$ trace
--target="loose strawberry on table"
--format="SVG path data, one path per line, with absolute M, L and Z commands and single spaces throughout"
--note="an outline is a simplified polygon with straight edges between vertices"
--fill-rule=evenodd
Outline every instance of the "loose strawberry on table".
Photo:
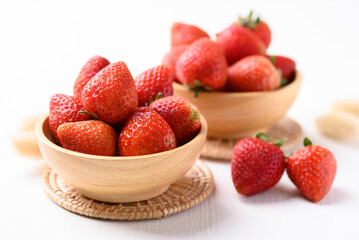
M 188 101 L 187 100 L 177 96 L 170 96 L 155 101 L 148 106 L 152 109 L 158 113 L 165 119 L 172 129 L 176 137 L 177 145 L 180 146 L 188 142 L 196 136 L 201 127 L 200 120 L 200 116 L 199 109 Z
M 164 118 L 155 111 L 147 107 L 139 107 L 136 111 L 127 121 L 123 127 L 118 140 L 118 151 L 120 156 L 134 156 L 152 154 L 176 148 L 177 145 L 175 136 L 171 128 Z
M 176 46 L 182 45 L 186 45 L 190 44 L 199 39 L 205 37 L 209 38 L 209 35 L 204 31 L 196 26 L 177 22 L 178 23 L 173 23 L 171 30 L 171 46 L 172 48 Z
M 98 73 L 87 83 L 82 92 L 82 102 L 85 109 L 97 118 L 111 124 L 117 124 L 125 121 L 135 110 L 138 104 L 138 98 L 134 80 L 127 66 L 124 62 L 120 61 L 109 65 L 103 69 Z
M 201 38 L 190 45 L 182 54 L 177 61 L 175 69 L 178 80 L 182 83 L 188 85 L 193 88 L 199 87 L 203 87 L 208 88 L 214 90 L 221 89 L 225 85 L 227 77 L 227 65 L 225 57 L 221 48 L 214 42 L 208 38 Z
M 255 138 L 244 138 L 236 143 L 231 161 L 231 170 L 233 183 L 238 193 L 245 195 L 253 195 L 264 191 L 274 186 L 280 179 L 283 174 L 285 167 L 285 158 L 284 154 L 280 148 L 261 139 Z M 265 135 L 259 134 L 258 137 L 262 137 L 267 138 Z
M 100 56 L 94 56 L 86 62 L 84 66 L 82 68 L 77 78 L 73 87 L 73 89 L 74 97 L 77 98 L 81 99 L 82 90 L 89 80 L 95 75 L 102 69 L 110 64 L 110 63 L 107 59 Z
M 151 101 L 155 100 L 159 93 L 164 97 L 173 95 L 173 79 L 172 74 L 169 68 L 164 65 L 160 65 L 149 69 L 140 74 L 134 79 L 137 91 L 138 99 L 138 106 L 143 106 L 147 105 Z
M 60 143 L 57 133 L 57 130 L 60 125 L 67 122 L 73 122 L 89 120 L 92 119 L 90 115 L 78 113 L 81 111 L 85 110 L 81 102 L 77 99 L 72 96 L 67 95 L 63 94 L 55 94 L 50 98 L 49 111 L 50 111 L 49 116 L 49 122 L 50 130 L 56 142 Z
M 277 70 L 270 61 L 264 56 L 255 55 L 244 58 L 228 68 L 228 75 L 227 88 L 231 91 L 264 91 L 273 90 L 277 89 L 280 85 L 280 76 Z
M 336 173 L 337 165 L 336 160 L 332 152 L 322 146 L 314 145 L 306 138 L 304 142 L 305 147 L 300 149 L 294 153 L 288 158 L 286 166 L 288 175 L 290 179 L 304 196 L 309 200 L 313 202 L 317 202 L 324 198 L 329 191 L 333 183 Z
M 74 151 L 90 154 L 106 156 L 114 156 L 116 148 L 117 136 L 116 132 L 110 125 L 98 120 L 89 120 L 91 121 L 71 122 L 62 124 L 57 130 L 58 135 L 61 143 L 64 148 Z

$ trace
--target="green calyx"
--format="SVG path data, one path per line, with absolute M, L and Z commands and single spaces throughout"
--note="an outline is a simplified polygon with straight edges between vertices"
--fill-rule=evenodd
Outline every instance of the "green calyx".
M 164 95 L 160 92 L 159 92 L 154 100 L 152 99 L 154 98 L 150 97 L 149 102 L 145 104 L 146 108 L 148 106 L 153 102 L 157 100 L 162 98 L 163 96 Z
M 194 92 L 194 97 L 197 98 L 198 98 L 200 90 L 201 91 L 213 91 L 212 89 L 208 87 L 203 85 L 200 81 L 201 80 L 195 79 L 193 83 L 193 85 L 190 85 L 184 84 L 187 88 Z
M 260 133 L 257 133 L 252 137 L 256 138 L 266 141 L 270 139 L 270 136 L 269 136 L 262 132 L 258 132 Z M 284 144 L 285 140 L 286 139 L 280 139 L 275 141 L 271 144 L 277 145 L 275 146 L 280 147 Z
M 253 17 L 252 19 L 253 15 L 253 10 L 251 10 L 248 16 L 244 18 L 240 17 L 238 21 L 240 25 L 246 26 L 247 27 L 251 29 L 254 29 L 260 22 L 261 24 L 261 20 L 259 16 L 258 17 L 254 19 Z
M 260 133 L 256 133 L 254 136 L 254 138 L 257 138 L 263 140 L 268 140 L 270 137 L 264 133 L 262 132 L 258 132 Z
M 275 65 L 276 57 L 273 55 L 271 55 L 270 58 L 271 63 L 274 65 Z
M 311 139 L 310 141 L 306 136 L 303 141 L 303 145 L 306 146 L 304 147 L 312 145 Z
M 97 120 L 98 119 L 99 119 L 95 113 L 91 113 L 85 110 L 81 110 L 77 113 L 84 114 L 86 114 L 91 116 L 93 118 Z
M 284 144 L 285 140 L 286 139 L 281 138 L 283 139 L 276 140 L 273 144 L 277 146 L 278 147 L 280 147 Z

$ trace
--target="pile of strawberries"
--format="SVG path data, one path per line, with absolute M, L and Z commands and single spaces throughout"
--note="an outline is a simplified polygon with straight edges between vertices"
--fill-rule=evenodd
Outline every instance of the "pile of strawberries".
M 181 23 L 173 23 L 171 31 L 171 51 L 164 56 L 162 64 L 166 65 L 171 71 L 176 81 L 187 86 L 194 91 L 197 96 L 199 90 L 222 91 L 262 91 L 275 90 L 294 79 L 296 63 L 291 59 L 283 56 L 271 56 L 267 55 L 266 51 L 270 44 L 271 40 L 271 31 L 268 25 L 258 17 L 254 19 L 251 12 L 248 17 L 240 19 L 221 32 L 217 34 L 217 39 L 213 42 L 207 33 L 198 27 Z
M 160 65 L 147 70 L 139 75 L 134 79 L 125 63 L 121 61 L 112 63 L 100 56 L 95 56 L 85 64 L 75 82 L 73 89 L 74 96 L 56 94 L 51 97 L 50 104 L 49 124 L 51 132 L 56 142 L 64 148 L 79 152 L 96 155 L 111 156 L 117 155 L 124 156 L 133 156 L 151 154 L 173 149 L 186 143 L 196 136 L 201 128 L 199 109 L 186 100 L 179 97 L 173 96 L 173 79 L 171 71 L 165 65 Z
M 313 145 L 309 139 L 304 138 L 304 147 L 293 153 L 287 158 L 279 147 L 283 143 L 283 139 L 272 144 L 267 141 L 269 137 L 262 133 L 258 133 L 254 138 L 246 138 L 238 141 L 234 149 L 231 162 L 232 179 L 237 192 L 244 195 L 253 195 L 269 189 L 275 185 L 281 178 L 286 168 L 290 179 L 304 196 L 309 200 L 313 202 L 319 202 L 329 191 L 335 178 L 337 166 L 335 157 L 332 152 L 321 146 Z

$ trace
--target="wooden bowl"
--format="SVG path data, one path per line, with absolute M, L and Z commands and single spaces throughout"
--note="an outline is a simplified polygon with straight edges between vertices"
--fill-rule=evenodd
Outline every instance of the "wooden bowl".
M 182 177 L 194 164 L 201 152 L 205 142 L 207 131 L 207 124 L 205 119 L 201 115 L 201 130 L 195 138 L 186 144 L 172 150 L 159 153 L 141 156 L 125 157 L 110 157 L 93 155 L 80 153 L 65 149 L 55 144 L 49 128 L 49 123 L 48 116 L 44 116 L 39 119 L 36 125 L 36 132 L 41 153 L 48 164 L 55 172 L 60 177 L 77 188 L 80 193 L 92 199 L 108 202 L 128 202 L 139 201 L 152 198 L 161 194 L 167 190 L 170 185 Z
M 254 133 L 267 130 L 273 124 L 286 115 L 286 113 L 294 101 L 298 93 L 302 81 L 302 77 L 300 73 L 296 71 L 295 79 L 287 85 L 277 90 L 272 91 L 252 92 L 199 92 L 198 98 L 194 98 L 194 93 L 184 86 L 178 83 L 174 83 L 174 95 L 180 96 L 188 100 L 198 107 L 202 115 L 206 118 L 208 125 L 208 136 L 213 138 L 234 139 L 250 136 Z

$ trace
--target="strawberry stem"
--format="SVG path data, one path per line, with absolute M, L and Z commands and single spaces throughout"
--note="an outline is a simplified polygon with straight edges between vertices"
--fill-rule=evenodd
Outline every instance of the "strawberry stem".
M 154 101 L 152 97 L 151 96 L 148 103 L 145 103 L 146 108 L 148 106 L 155 101 L 162 98 L 163 96 L 164 95 L 160 92 L 159 92 L 156 97 Z
M 270 58 L 271 63 L 274 65 L 275 65 L 276 57 L 273 55 L 271 55 Z
M 240 25 L 246 26 L 247 27 L 251 29 L 254 29 L 257 25 L 257 24 L 261 23 L 261 20 L 259 16 L 254 20 L 252 19 L 253 15 L 253 10 L 251 10 L 248 16 L 244 18 L 242 18 L 240 17 L 238 21 Z
M 85 114 L 89 115 L 95 119 L 98 119 L 97 115 L 94 113 L 89 113 L 88 111 L 84 110 L 80 110 L 79 113 L 84 114 Z
M 312 145 L 311 139 L 310 141 L 306 136 L 303 141 L 304 146 L 308 146 Z
M 202 84 L 200 81 L 201 80 L 195 79 L 193 83 L 193 85 L 189 85 L 185 84 L 183 85 L 187 86 L 187 88 L 194 92 L 194 97 L 197 98 L 198 98 L 200 90 L 201 91 L 213 91 L 212 89 L 203 85 Z
M 278 139 L 280 140 L 276 140 L 273 144 L 279 147 L 280 147 L 284 144 L 285 140 L 286 139 Z
M 264 133 L 262 132 L 258 132 L 260 133 L 257 133 L 253 136 L 256 138 L 263 140 L 268 140 L 270 137 Z

